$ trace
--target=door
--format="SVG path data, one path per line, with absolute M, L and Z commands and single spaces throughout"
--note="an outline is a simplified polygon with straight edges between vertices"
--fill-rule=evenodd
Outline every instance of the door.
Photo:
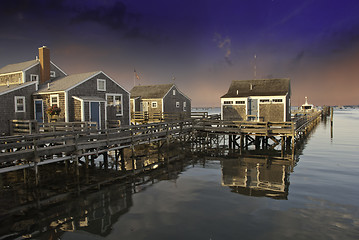
M 141 102 L 140 105 L 140 111 L 143 112 L 148 112 L 148 102 Z
M 250 99 L 249 97 L 248 102 L 248 120 L 257 120 L 258 108 L 258 99 Z
M 97 122 L 98 129 L 100 129 L 101 124 L 100 113 L 100 103 L 98 102 L 90 102 L 90 121 L 95 122 Z
M 43 101 L 41 100 L 34 100 L 35 118 L 36 121 L 40 123 L 43 123 L 44 121 L 43 114 L 44 116 L 43 109 Z

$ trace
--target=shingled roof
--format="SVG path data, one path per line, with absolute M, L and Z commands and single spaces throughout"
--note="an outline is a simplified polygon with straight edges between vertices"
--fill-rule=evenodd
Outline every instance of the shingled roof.
M 75 86 L 88 79 L 102 72 L 100 71 L 97 71 L 93 72 L 84 73 L 69 75 L 64 77 L 55 79 L 48 81 L 41 85 L 40 85 L 37 93 L 44 93 L 49 92 L 64 91 Z M 50 87 L 49 89 L 48 87 L 48 82 Z
M 250 80 L 232 81 L 229 89 L 227 93 L 220 98 L 240 97 L 259 96 L 274 96 L 285 95 L 290 92 L 290 79 L 261 79 L 259 80 Z
M 20 89 L 24 87 L 26 87 L 33 84 L 37 84 L 36 83 L 35 81 L 30 81 L 32 82 L 28 82 L 20 84 L 11 84 L 8 86 L 5 85 L 1 86 L 0 87 L 0 95 L 2 95 L 15 90 Z
M 0 69 L 0 74 L 2 74 L 14 72 L 22 71 L 30 67 L 39 63 L 39 60 L 29 60 L 31 61 L 27 61 L 19 63 L 6 65 L 6 66 Z
M 140 86 L 136 86 L 130 91 L 131 95 L 131 98 L 135 98 L 140 97 L 143 99 L 159 98 L 163 98 L 174 85 L 175 84 L 162 84 L 158 85 L 154 85 Z

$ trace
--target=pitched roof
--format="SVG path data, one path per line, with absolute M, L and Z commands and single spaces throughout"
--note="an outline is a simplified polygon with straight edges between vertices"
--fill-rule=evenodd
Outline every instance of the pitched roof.
M 154 98 L 163 98 L 167 93 L 174 85 L 175 84 L 162 84 L 158 85 L 154 85 L 140 86 L 136 86 L 130 91 L 131 95 L 131 98 L 142 97 L 143 99 Z
M 290 79 L 261 79 L 259 80 L 252 80 L 232 81 L 232 82 L 227 93 L 220 98 L 238 97 L 259 96 L 272 96 L 285 95 L 290 92 Z
M 33 84 L 37 84 L 36 83 L 35 81 L 30 81 L 32 82 L 27 82 L 20 84 L 10 84 L 9 87 L 6 85 L 4 85 L 0 86 L 0 95 L 2 95 L 12 91 L 14 91 Z
M 26 69 L 36 64 L 37 63 L 39 63 L 39 60 L 32 60 L 28 61 L 19 63 L 6 65 L 6 66 L 0 69 L 0 74 L 15 72 L 21 71 Z
M 75 85 L 79 84 L 84 81 L 101 72 L 99 71 L 94 71 L 96 72 L 92 72 L 77 74 L 70 75 L 60 78 L 56 78 L 52 80 L 48 81 L 43 84 L 40 85 L 37 93 L 44 93 L 49 92 L 64 91 L 75 86 Z M 48 82 L 50 87 L 48 90 Z

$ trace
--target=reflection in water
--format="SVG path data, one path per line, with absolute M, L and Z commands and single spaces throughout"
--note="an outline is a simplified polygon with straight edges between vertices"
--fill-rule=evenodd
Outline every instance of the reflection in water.
M 222 185 L 231 187 L 232 192 L 252 196 L 264 196 L 279 199 L 287 199 L 289 184 L 289 176 L 290 166 L 282 161 L 277 162 L 275 161 L 268 162 L 267 159 L 259 158 L 242 157 L 238 159 L 227 159 L 222 161 Z
M 7 176 L 5 184 L 9 186 L 10 189 L 3 188 L 0 196 L 0 203 L 2 203 L 0 210 L 0 239 L 13 239 L 21 237 L 25 238 L 48 239 L 58 239 L 66 232 L 74 232 L 79 230 L 87 233 L 84 239 L 89 239 L 90 236 L 98 235 L 104 237 L 108 235 L 112 230 L 113 226 L 123 214 L 127 213 L 133 205 L 132 195 L 143 190 L 155 183 L 164 180 L 170 180 L 177 179 L 180 172 L 184 170 L 182 160 L 167 165 L 161 168 L 157 166 L 153 166 L 153 170 L 147 173 L 141 173 L 133 177 L 121 178 L 121 183 L 109 182 L 103 183 L 104 180 L 118 177 L 121 172 L 110 170 L 106 170 L 91 169 L 91 172 L 82 168 L 81 177 L 82 181 L 81 185 L 81 189 L 88 189 L 81 193 L 74 191 L 76 187 L 70 188 L 65 179 L 59 180 L 58 177 L 63 177 L 63 173 L 59 170 L 65 167 L 58 165 L 59 169 L 51 172 L 58 172 L 57 180 L 51 184 L 43 184 L 39 189 L 29 188 L 21 184 L 21 177 L 15 176 L 11 177 Z M 154 165 L 158 161 L 158 157 L 148 156 L 146 157 L 138 157 L 136 163 L 135 167 Z M 97 184 L 102 182 L 102 187 Z M 53 171 L 55 166 L 51 166 Z

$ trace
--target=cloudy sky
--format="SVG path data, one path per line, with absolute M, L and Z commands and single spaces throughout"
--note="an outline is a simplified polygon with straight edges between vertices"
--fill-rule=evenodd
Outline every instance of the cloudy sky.
M 104 71 L 129 91 L 134 85 L 134 67 L 141 78 L 136 84 L 146 85 L 175 82 L 177 86 L 191 98 L 193 106 L 220 106 L 220 96 L 225 95 L 232 80 L 254 79 L 254 66 L 256 65 L 256 78 L 290 78 L 292 86 L 292 105 L 302 105 L 305 95 L 315 105 L 340 105 L 359 104 L 359 1 L 354 0 L 182 0 L 6 0 L 1 3 L 0 14 L 0 67 L 9 64 L 34 59 L 38 53 L 38 47 L 45 45 L 51 49 L 51 60 L 69 74 L 100 70 Z

